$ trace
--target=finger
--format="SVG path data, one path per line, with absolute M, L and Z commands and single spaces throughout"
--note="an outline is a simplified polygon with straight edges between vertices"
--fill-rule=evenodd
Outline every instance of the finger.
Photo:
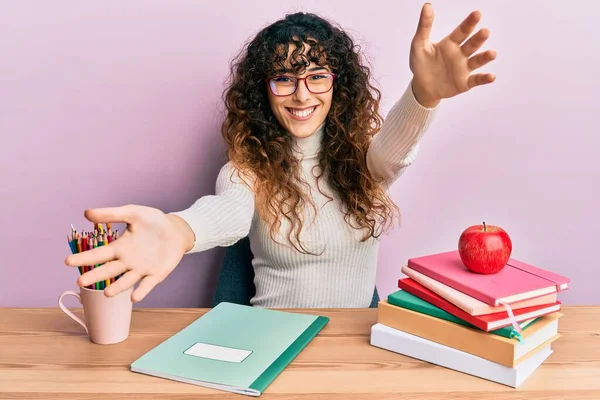
M 468 85 L 469 89 L 470 89 L 477 86 L 488 84 L 494 82 L 496 78 L 494 74 L 488 73 L 484 73 L 486 74 L 481 73 L 483 74 L 477 74 L 471 75 L 468 79 Z
M 434 16 L 433 9 L 430 3 L 425 3 L 422 8 L 418 25 L 414 38 L 414 42 L 424 42 L 428 40 L 430 35 L 431 29 L 433 24 Z
M 82 251 L 81 253 L 69 254 L 65 259 L 65 264 L 69 266 L 82 266 L 102 264 L 116 259 L 116 246 L 119 246 L 119 240 L 118 240 L 106 245 L 100 246 L 90 250 Z
M 482 28 L 484 29 L 479 30 L 476 34 L 469 38 L 461 47 L 462 52 L 465 56 L 469 57 L 482 46 L 489 37 L 489 30 L 486 28 Z
M 94 223 L 119 222 L 124 222 L 130 225 L 134 221 L 137 213 L 135 207 L 127 204 L 126 206 L 114 207 L 87 209 L 84 213 L 85 218 Z
M 471 71 L 484 66 L 496 58 L 496 52 L 492 50 L 490 50 L 480 53 L 470 58 L 469 59 L 467 65 Z
M 117 261 L 112 261 L 105 264 L 92 269 L 92 270 L 85 273 L 78 278 L 77 284 L 80 286 L 85 287 L 97 282 L 112 278 L 126 271 L 127 271 L 127 266 L 121 260 L 115 260 Z
M 481 18 L 481 13 L 478 11 L 473 11 L 454 29 L 448 37 L 450 40 L 460 45 L 473 31 Z
M 131 270 L 123 275 L 113 283 L 108 286 L 104 291 L 106 296 L 111 297 L 116 295 L 122 292 L 127 290 L 136 284 L 141 278 L 140 274 L 132 270 Z
M 133 293 L 132 296 L 132 302 L 138 302 L 144 299 L 145 297 L 159 282 L 158 278 L 152 275 L 148 275 L 142 279 L 140 283 Z

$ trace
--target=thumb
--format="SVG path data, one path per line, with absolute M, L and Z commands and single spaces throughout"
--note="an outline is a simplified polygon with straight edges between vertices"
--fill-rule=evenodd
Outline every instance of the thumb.
M 125 205 L 127 206 L 86 209 L 84 213 L 85 218 L 94 223 L 119 222 L 130 224 L 135 220 L 136 213 L 135 206 L 129 205 Z
M 425 3 L 422 8 L 419 21 L 415 35 L 413 41 L 414 44 L 420 45 L 429 40 L 429 38 L 434 18 L 434 14 L 432 6 L 430 3 Z

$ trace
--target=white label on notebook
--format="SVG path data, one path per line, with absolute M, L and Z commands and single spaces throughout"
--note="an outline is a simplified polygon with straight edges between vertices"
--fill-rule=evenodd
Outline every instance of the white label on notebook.
M 253 352 L 252 351 L 232 348 L 209 344 L 205 343 L 197 342 L 183 353 L 189 355 L 199 357 L 223 361 L 240 363 L 249 355 Z

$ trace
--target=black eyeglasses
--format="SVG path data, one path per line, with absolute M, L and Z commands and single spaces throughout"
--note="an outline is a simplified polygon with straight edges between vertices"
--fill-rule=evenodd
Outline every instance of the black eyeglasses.
M 299 81 L 303 81 L 309 91 L 314 94 L 320 94 L 325 93 L 332 89 L 335 78 L 336 79 L 337 75 L 333 73 L 313 73 L 303 78 L 299 78 L 283 75 L 266 78 L 265 80 L 272 93 L 276 96 L 288 96 L 294 93 L 297 89 Z

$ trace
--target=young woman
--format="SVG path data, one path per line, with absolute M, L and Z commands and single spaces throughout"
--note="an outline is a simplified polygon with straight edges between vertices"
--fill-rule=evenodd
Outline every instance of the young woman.
M 254 261 L 256 294 L 250 303 L 260 307 L 369 307 L 375 285 L 379 238 L 392 224 L 400 211 L 387 195 L 387 189 L 416 158 L 420 141 L 440 101 L 494 81 L 493 74 L 472 72 L 496 58 L 493 51 L 477 52 L 488 38 L 489 31 L 483 28 L 470 37 L 480 19 L 480 12 L 474 11 L 453 31 L 439 43 L 430 43 L 429 36 L 433 21 L 433 8 L 427 3 L 423 7 L 410 50 L 411 83 L 383 121 L 379 115 L 380 92 L 370 84 L 370 74 L 352 40 L 342 29 L 313 14 L 298 13 L 288 16 L 261 30 L 232 65 L 231 80 L 224 94 L 227 113 L 222 129 L 230 158 L 218 175 L 215 195 L 201 197 L 189 209 L 167 214 L 157 209 L 138 205 L 86 210 L 85 217 L 92 222 L 126 222 L 127 229 L 120 239 L 106 246 L 66 257 L 65 263 L 70 266 L 105 264 L 79 277 L 78 284 L 83 286 L 124 273 L 116 282 L 105 289 L 106 296 L 113 296 L 139 283 L 132 295 L 132 301 L 140 301 L 177 266 L 184 255 L 234 243 L 249 235 Z

